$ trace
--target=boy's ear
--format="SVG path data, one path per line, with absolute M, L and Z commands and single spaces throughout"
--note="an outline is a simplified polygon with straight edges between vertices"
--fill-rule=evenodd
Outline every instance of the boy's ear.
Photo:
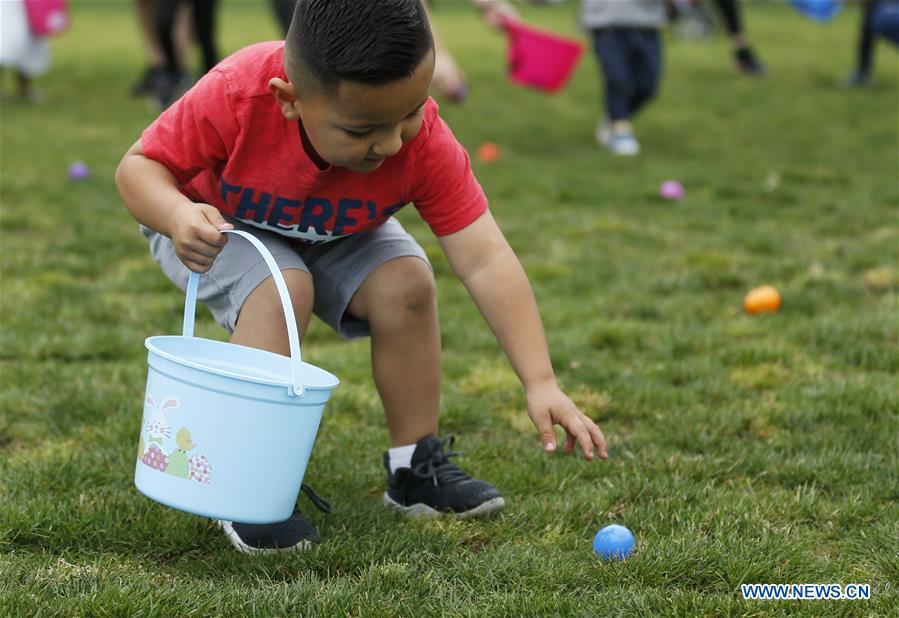
M 300 118 L 299 107 L 299 102 L 294 92 L 293 84 L 277 77 L 271 78 L 268 84 L 270 91 L 276 100 L 284 116 L 290 120 L 296 120 Z

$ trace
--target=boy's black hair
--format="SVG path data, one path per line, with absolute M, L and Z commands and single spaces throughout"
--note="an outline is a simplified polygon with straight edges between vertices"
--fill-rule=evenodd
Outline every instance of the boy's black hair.
M 411 76 L 434 45 L 427 15 L 421 0 L 299 0 L 287 35 L 284 56 L 285 66 L 291 79 L 308 75 L 326 90 L 334 90 L 342 80 L 358 82 L 371 85 L 381 85 Z

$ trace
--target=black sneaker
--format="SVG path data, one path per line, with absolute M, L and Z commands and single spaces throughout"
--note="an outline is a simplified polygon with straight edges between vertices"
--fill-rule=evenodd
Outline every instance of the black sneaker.
M 284 521 L 271 524 L 248 524 L 219 520 L 218 523 L 234 547 L 244 553 L 273 553 L 299 551 L 307 549 L 320 541 L 319 535 L 312 524 L 296 509 L 290 518 Z M 301 488 L 307 495 L 316 507 L 326 513 L 331 512 L 331 506 L 315 494 L 307 485 L 303 484 Z
M 153 94 L 156 90 L 158 85 L 164 76 L 164 70 L 160 67 L 155 67 L 151 66 L 146 68 L 140 79 L 132 85 L 130 92 L 131 96 L 135 97 Z
M 192 87 L 194 80 L 188 73 L 177 71 L 164 71 L 154 85 L 154 93 L 156 101 L 160 109 L 164 111 L 176 101 Z
M 747 46 L 741 48 L 734 52 L 735 63 L 738 71 L 747 74 L 760 77 L 766 75 L 767 71 L 765 66 L 755 55 L 751 48 Z
M 388 491 L 384 493 L 383 500 L 386 505 L 410 516 L 433 516 L 445 513 L 461 518 L 474 517 L 485 517 L 504 509 L 505 502 L 498 490 L 486 482 L 473 479 L 448 459 L 459 454 L 450 450 L 456 437 L 450 435 L 442 441 L 432 434 L 418 441 L 412 457 L 410 468 L 400 468 L 394 473 L 390 473 L 388 452 L 384 454 L 384 464 L 388 471 Z

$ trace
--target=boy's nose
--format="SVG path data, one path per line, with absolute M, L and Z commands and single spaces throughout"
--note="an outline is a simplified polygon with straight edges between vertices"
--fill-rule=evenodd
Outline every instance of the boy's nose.
M 398 153 L 402 147 L 403 143 L 402 138 L 402 131 L 398 128 L 383 139 L 374 144 L 372 149 L 377 156 L 384 157 L 389 157 Z

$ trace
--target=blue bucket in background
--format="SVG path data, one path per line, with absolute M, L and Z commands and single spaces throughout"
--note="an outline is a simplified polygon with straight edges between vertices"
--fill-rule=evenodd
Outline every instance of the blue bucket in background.
M 339 381 L 333 374 L 301 361 L 300 343 L 294 314 L 284 279 L 272 256 L 260 241 L 244 231 L 228 230 L 249 240 L 262 253 L 276 284 L 287 323 L 291 357 L 234 344 L 194 337 L 194 321 L 199 274 L 192 272 L 188 281 L 182 336 L 154 336 L 146 339 L 149 369 L 135 473 L 135 485 L 145 495 L 168 506 L 207 517 L 245 523 L 271 523 L 286 520 L 293 512 L 326 402 Z
M 835 18 L 842 8 L 842 0 L 790 0 L 790 4 L 799 12 L 813 20 L 823 23 L 828 22 Z

